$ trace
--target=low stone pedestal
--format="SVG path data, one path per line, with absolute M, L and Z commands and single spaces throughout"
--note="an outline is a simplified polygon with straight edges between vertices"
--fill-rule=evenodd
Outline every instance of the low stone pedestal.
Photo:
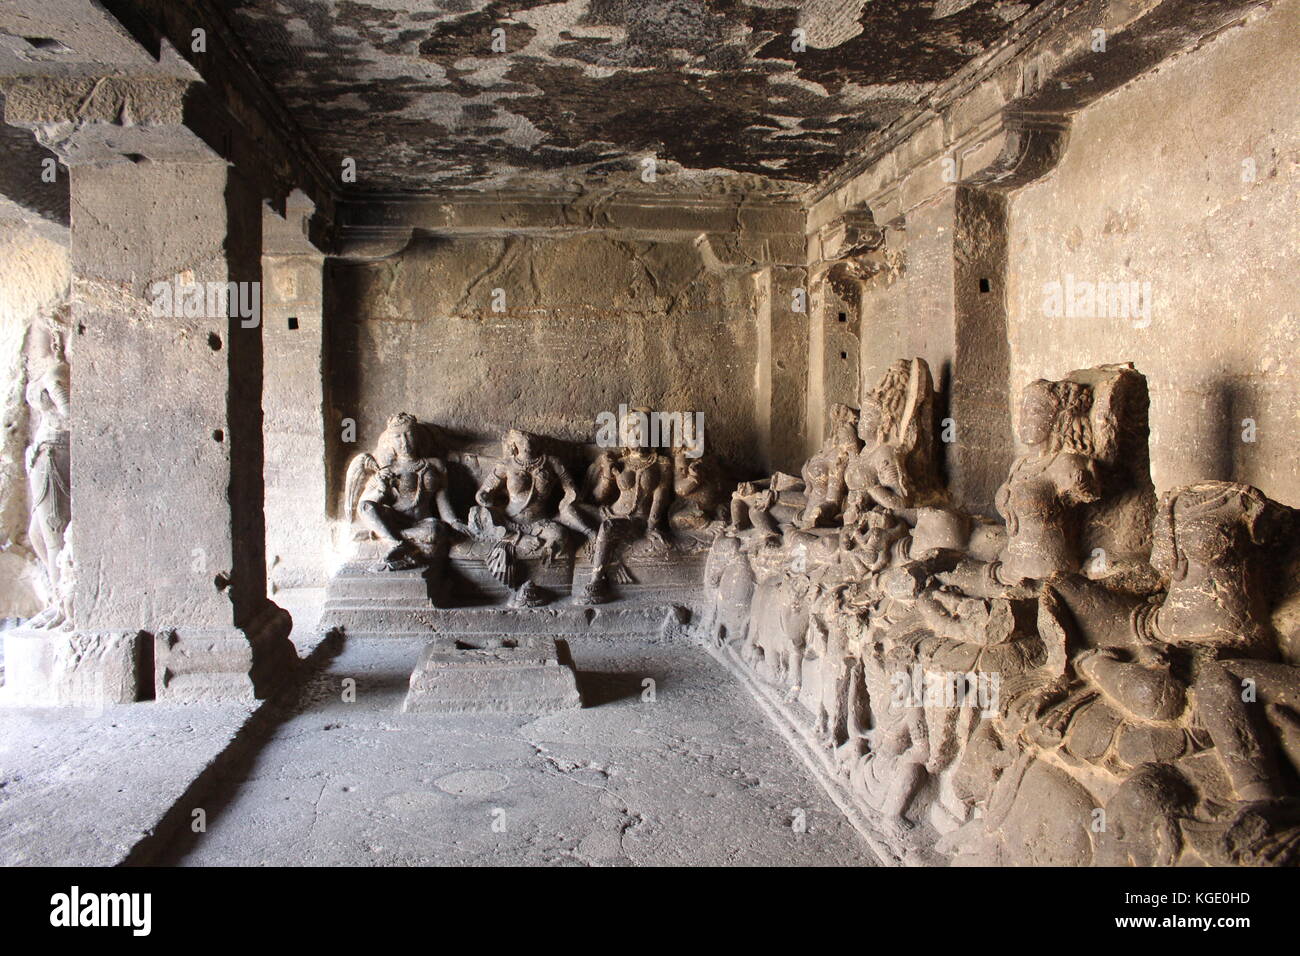
M 5 683 L 0 695 L 0 702 L 16 706 L 73 706 L 96 707 L 109 704 L 130 703 L 147 696 L 152 683 L 151 636 L 138 632 L 79 633 L 67 631 L 17 628 L 4 633 Z
M 436 609 L 435 598 L 439 597 L 440 581 L 425 568 L 394 571 L 375 569 L 373 561 L 363 558 L 347 562 L 329 581 L 322 616 L 318 626 L 321 631 L 339 630 L 351 637 L 419 637 L 427 631 Z
M 460 640 L 440 638 L 430 643 L 423 651 L 410 679 L 410 687 L 402 708 L 407 713 L 511 712 L 516 713 L 543 714 L 581 707 L 575 672 L 565 643 L 539 634 Z
M 657 554 L 647 550 L 631 555 L 622 555 L 619 559 L 631 580 L 610 583 L 610 602 L 638 602 L 689 605 L 698 603 L 704 578 L 705 552 Z M 592 570 L 589 554 L 580 554 L 574 565 L 572 591 L 579 594 L 591 580 Z

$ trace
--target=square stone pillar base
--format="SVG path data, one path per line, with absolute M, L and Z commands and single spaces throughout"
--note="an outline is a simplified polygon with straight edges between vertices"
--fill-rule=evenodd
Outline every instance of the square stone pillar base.
M 15 706 L 67 706 L 98 707 L 110 704 L 129 703 L 148 697 L 152 681 L 150 666 L 150 636 L 140 631 L 95 633 L 17 628 L 4 633 L 5 661 L 5 684 L 0 694 L 0 702 Z
M 161 632 L 156 636 L 154 651 L 154 683 L 157 700 L 173 702 L 249 702 L 270 696 L 295 669 L 299 661 L 289 637 L 293 621 L 288 612 L 274 604 L 269 603 L 248 627 L 184 628 Z

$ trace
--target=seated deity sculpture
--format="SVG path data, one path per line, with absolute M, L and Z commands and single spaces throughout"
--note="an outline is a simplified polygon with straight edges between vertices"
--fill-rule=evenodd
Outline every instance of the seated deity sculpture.
M 1019 438 L 1031 450 L 1013 464 L 1008 478 L 998 491 L 994 503 L 1007 525 L 1008 540 L 1000 560 L 999 578 L 1009 585 L 1028 580 L 1044 581 L 1078 570 L 1081 564 L 1076 508 L 1101 498 L 1100 477 L 1093 457 L 1090 417 L 1092 391 L 1085 385 L 1071 381 L 1036 380 L 1024 388 L 1020 417 Z
M 623 422 L 623 447 L 602 451 L 588 471 L 588 498 L 598 509 L 600 521 L 592 547 L 592 573 L 588 582 L 574 597 L 581 603 L 600 603 L 608 599 L 611 574 L 624 583 L 631 577 L 615 554 L 616 549 L 644 538 L 665 551 L 670 550 L 666 520 L 673 493 L 673 466 L 667 457 L 647 445 L 645 432 L 648 413 L 638 409 L 628 413 Z
M 447 496 L 447 474 L 445 464 L 431 453 L 432 439 L 428 432 L 412 415 L 401 413 L 390 418 L 372 453 L 361 453 L 349 465 L 344 493 L 348 516 L 377 537 L 387 548 L 379 567 L 389 570 L 406 570 L 430 564 L 445 541 L 447 527 L 469 535 L 469 528 L 455 516 Z
M 669 525 L 677 534 L 689 534 L 702 531 L 726 518 L 727 488 L 722 469 L 716 459 L 707 453 L 692 455 L 689 447 L 679 445 L 673 449 L 674 499 L 669 512 Z
M 469 528 L 476 539 L 493 543 L 487 562 L 489 571 L 507 587 L 517 588 L 514 603 L 537 604 L 543 600 L 531 582 L 517 583 L 517 559 L 541 558 L 549 563 L 565 550 L 569 531 L 588 539 L 595 533 L 576 506 L 578 491 L 567 469 L 559 459 L 540 450 L 537 436 L 512 428 L 502 439 L 503 457 L 484 478 L 476 494 L 476 506 L 471 510 Z
M 857 434 L 858 412 L 848 406 L 836 403 L 830 409 L 830 432 L 820 450 L 807 461 L 802 470 L 802 481 L 780 474 L 764 481 L 742 483 L 733 495 L 731 509 L 731 529 L 738 531 L 750 526 L 767 535 L 780 535 L 785 529 L 793 526 L 801 530 L 832 527 L 839 522 L 846 499 L 845 471 L 862 446 Z

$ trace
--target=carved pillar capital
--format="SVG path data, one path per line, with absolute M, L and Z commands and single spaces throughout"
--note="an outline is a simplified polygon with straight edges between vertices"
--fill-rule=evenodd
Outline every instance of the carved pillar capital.
M 186 99 L 195 82 L 181 77 L 89 76 L 85 77 L 43 76 L 18 78 L 6 85 L 4 122 L 31 130 L 39 143 L 54 152 L 68 166 L 100 163 L 143 156 L 156 161 L 216 161 L 220 158 L 184 124 Z

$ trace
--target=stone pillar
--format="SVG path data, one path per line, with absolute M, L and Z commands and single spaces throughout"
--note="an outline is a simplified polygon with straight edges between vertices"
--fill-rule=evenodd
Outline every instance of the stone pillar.
M 958 186 L 955 195 L 953 234 L 954 346 L 949 411 L 956 424 L 957 440 L 951 447 L 947 462 L 950 486 L 955 498 L 972 511 L 994 515 L 993 498 L 1012 464 L 1014 447 L 1009 391 L 1010 353 L 1007 319 L 1007 197 L 1002 191 Z
M 264 215 L 263 255 L 264 429 L 265 440 L 266 552 L 268 582 L 272 593 L 284 588 L 323 587 L 327 576 L 331 542 L 327 513 L 323 339 L 322 276 L 324 257 L 305 237 L 305 224 L 315 208 L 300 192 L 290 195 L 284 219 L 268 209 Z
M 859 406 L 862 388 L 871 386 L 861 381 L 860 300 L 859 281 L 853 276 L 851 262 L 821 262 L 811 272 L 811 310 L 809 323 L 807 407 L 805 427 L 805 455 L 810 457 L 819 450 L 828 432 L 829 409 L 834 404 L 844 404 L 855 408 Z
M 760 337 L 760 345 L 768 351 L 759 357 L 760 381 L 767 381 L 766 406 L 768 464 L 772 469 L 798 474 L 806 457 L 804 445 L 808 377 L 809 319 L 808 269 L 800 267 L 774 266 L 767 270 L 767 335 Z M 802 306 L 802 312 L 795 309 L 796 302 Z
M 10 89 L 5 120 L 30 128 L 70 166 L 73 311 L 70 357 L 71 493 L 69 627 L 6 637 L 6 651 L 31 665 L 8 671 L 12 698 L 30 702 L 81 703 L 92 686 L 102 699 L 248 700 L 265 695 L 294 664 L 289 615 L 266 598 L 263 503 L 261 271 L 262 202 L 256 189 L 188 132 L 181 121 L 185 84 L 106 80 L 51 83 L 31 80 Z

